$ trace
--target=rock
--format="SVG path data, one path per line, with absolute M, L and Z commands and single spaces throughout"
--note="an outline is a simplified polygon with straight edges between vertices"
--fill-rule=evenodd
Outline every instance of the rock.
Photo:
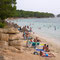
M 21 50 L 21 46 L 14 46 L 16 49 Z
M 0 55 L 0 60 L 9 60 L 9 58 L 3 55 Z
M 0 40 L 8 41 L 9 39 L 9 34 L 0 33 Z
M 0 28 L 0 33 L 12 34 L 14 34 L 19 33 L 18 29 L 13 27 L 9 28 Z
M 12 40 L 14 41 L 9 41 L 9 45 L 12 46 L 21 46 L 21 43 L 20 45 L 21 41 L 19 40 Z
M 0 33 L 4 32 L 3 31 L 2 27 L 1 29 L 0 27 Z
M 1 48 L 6 47 L 8 46 L 8 42 L 4 41 L 0 41 L 0 48 L 3 47 Z
M 5 60 L 4 57 L 5 56 L 0 55 L 0 60 Z
M 10 40 L 19 40 L 21 38 L 20 35 L 21 34 L 10 34 L 9 39 Z
M 4 33 L 11 34 L 15 34 L 19 33 L 18 29 L 16 28 L 8 28 L 7 31 L 5 30 L 4 29 Z
M 16 52 L 16 53 L 21 51 L 12 46 L 9 46 L 8 49 L 9 50 L 12 52 Z

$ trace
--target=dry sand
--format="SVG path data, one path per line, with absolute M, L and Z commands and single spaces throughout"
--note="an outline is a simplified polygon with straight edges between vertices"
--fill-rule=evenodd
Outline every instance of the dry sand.
M 32 48 L 29 48 L 25 47 L 25 45 L 24 41 L 25 41 L 22 36 L 22 33 L 20 33 L 21 39 L 20 37 L 21 42 L 21 46 L 20 49 L 21 47 L 21 52 L 16 53 L 18 52 L 13 52 L 9 50 L 2 51 L 2 53 L 0 50 L 0 54 L 5 55 L 3 56 L 7 59 L 5 60 L 60 60 L 60 50 L 56 45 L 52 43 L 48 40 L 46 42 L 46 39 L 45 39 L 40 36 L 36 34 L 32 34 L 31 32 L 31 34 L 35 39 L 36 36 L 40 38 L 39 39 L 43 42 L 40 43 L 45 43 L 49 45 L 50 51 L 52 53 L 56 56 L 54 57 L 42 57 L 39 55 L 34 55 L 33 52 L 36 51 Z
M 50 52 L 54 54 L 55 55 L 55 59 L 50 59 L 53 60 L 60 60 L 60 45 L 56 45 L 53 41 L 54 41 L 54 39 L 50 39 L 45 37 L 39 36 L 41 35 L 33 34 L 32 32 L 33 37 L 37 37 L 36 36 L 44 43 L 48 44 L 49 46 Z M 48 60 L 49 60 L 49 59 L 48 58 Z
M 60 60 L 60 47 L 56 45 L 52 42 L 46 38 L 45 38 L 38 35 L 37 34 L 33 34 L 33 33 L 30 34 L 33 36 L 34 39 L 35 37 L 39 37 L 40 40 L 41 40 L 41 43 L 45 43 L 49 45 L 50 52 L 55 55 L 55 57 L 42 57 L 38 55 L 35 55 L 33 53 L 36 50 L 32 48 L 27 48 L 25 46 L 24 40 L 21 40 L 22 42 L 21 42 L 22 44 L 21 45 L 22 52 L 20 57 L 21 57 L 21 60 Z M 22 39 L 24 38 L 22 37 Z M 21 56 L 22 56 L 22 57 Z

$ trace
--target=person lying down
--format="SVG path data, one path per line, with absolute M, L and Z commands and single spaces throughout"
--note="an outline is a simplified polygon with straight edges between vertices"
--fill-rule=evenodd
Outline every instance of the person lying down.
M 40 51 L 40 56 L 45 57 L 55 57 L 54 54 L 50 53 L 45 52 L 47 53 Z

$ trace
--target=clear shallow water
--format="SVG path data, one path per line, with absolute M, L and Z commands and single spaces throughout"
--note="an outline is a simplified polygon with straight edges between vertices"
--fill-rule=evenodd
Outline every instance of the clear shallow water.
M 60 18 L 32 18 L 30 19 L 18 19 L 11 21 L 15 23 L 16 23 L 21 26 L 26 26 L 24 25 L 28 26 L 27 25 L 32 27 L 33 32 L 35 32 L 41 36 L 47 37 L 50 38 L 55 39 L 56 44 L 57 43 L 60 43 Z

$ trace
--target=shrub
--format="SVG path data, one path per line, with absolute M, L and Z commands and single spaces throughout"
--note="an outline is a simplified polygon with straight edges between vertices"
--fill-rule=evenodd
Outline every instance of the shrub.
M 7 24 L 4 23 L 1 23 L 0 21 L 0 28 L 5 28 L 3 27 Z

